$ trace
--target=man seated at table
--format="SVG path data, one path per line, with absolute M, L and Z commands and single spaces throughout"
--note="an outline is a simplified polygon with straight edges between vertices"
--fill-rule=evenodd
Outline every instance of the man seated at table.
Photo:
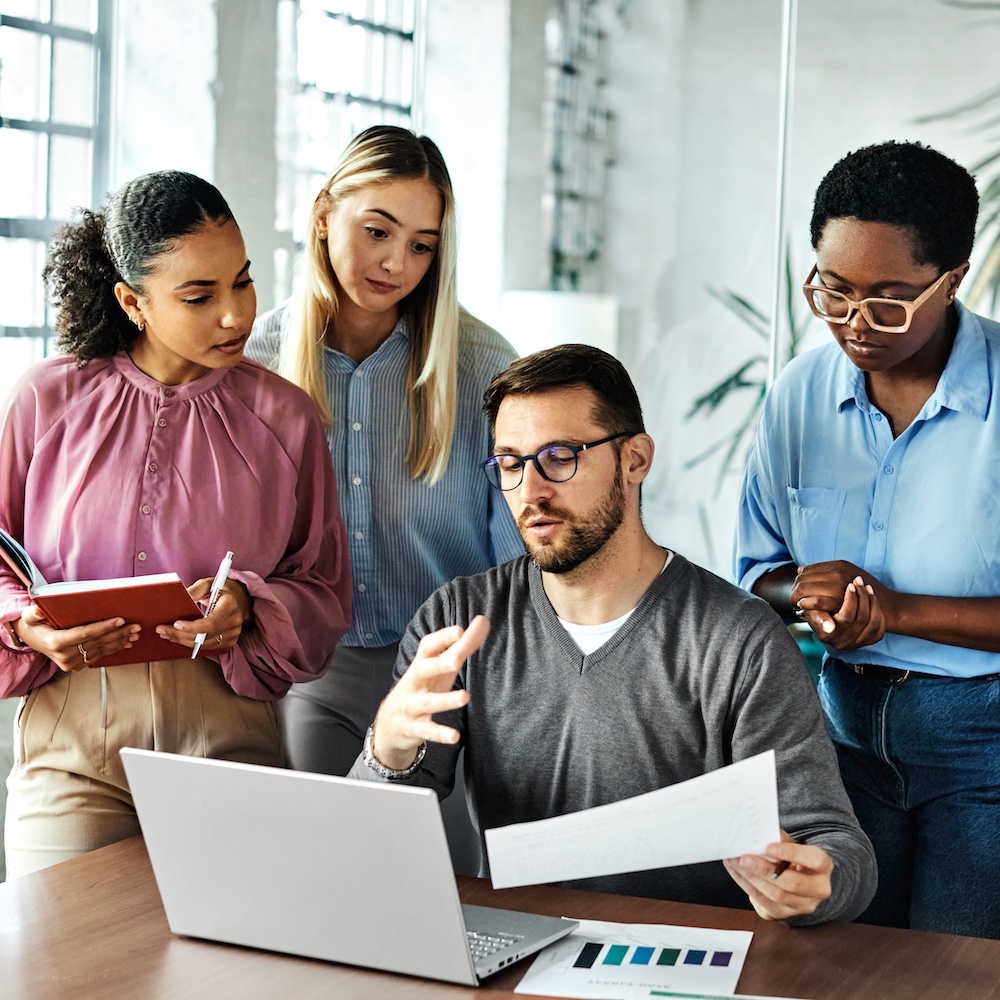
M 762 917 L 805 923 L 852 918 L 863 910 L 876 888 L 875 857 L 846 796 L 811 679 L 795 643 L 771 607 L 652 541 L 641 522 L 639 490 L 654 457 L 635 390 L 621 363 L 601 350 L 581 345 L 563 345 L 519 360 L 494 379 L 485 397 L 496 448 L 483 471 L 512 509 L 528 554 L 482 574 L 457 579 L 436 591 L 418 611 L 401 643 L 394 688 L 382 703 L 350 778 L 415 783 L 450 793 L 459 749 L 464 745 L 469 806 L 479 830 L 560 815 L 658 789 L 773 748 L 776 752 L 782 842 L 768 846 L 766 855 L 580 880 L 566 884 L 585 889 L 737 907 L 751 903 Z

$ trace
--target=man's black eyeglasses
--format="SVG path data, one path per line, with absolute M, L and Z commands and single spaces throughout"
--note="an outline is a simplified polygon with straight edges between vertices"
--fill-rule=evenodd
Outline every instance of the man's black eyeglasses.
M 580 445 L 551 444 L 530 455 L 494 454 L 480 465 L 490 485 L 502 491 L 510 491 L 522 483 L 525 464 L 531 460 L 541 476 L 551 482 L 564 482 L 569 480 L 577 473 L 579 453 L 623 437 L 634 436 L 635 432 L 621 432 L 596 441 Z

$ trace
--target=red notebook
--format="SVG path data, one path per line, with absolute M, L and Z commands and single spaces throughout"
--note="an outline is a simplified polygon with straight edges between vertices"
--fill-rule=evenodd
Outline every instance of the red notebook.
M 154 632 L 157 625 L 202 618 L 204 613 L 191 598 L 178 575 L 171 573 L 125 578 L 58 583 L 47 583 L 21 544 L 0 528 L 0 554 L 25 585 L 33 601 L 53 626 L 63 629 L 116 617 L 142 626 L 139 640 L 129 648 L 91 662 L 89 666 L 107 666 L 116 664 L 190 658 L 190 648 L 161 638 Z

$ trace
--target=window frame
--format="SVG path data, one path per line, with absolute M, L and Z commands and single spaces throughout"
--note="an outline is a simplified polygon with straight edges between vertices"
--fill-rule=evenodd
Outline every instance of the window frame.
M 113 29 L 116 0 L 96 0 L 96 21 L 93 31 L 29 18 L 0 13 L 0 27 L 8 27 L 46 37 L 51 40 L 62 39 L 90 45 L 94 49 L 92 90 L 94 102 L 91 126 L 76 125 L 52 120 L 53 91 L 52 82 L 56 64 L 55 51 L 49 52 L 47 86 L 48 100 L 44 119 L 0 118 L 0 127 L 53 137 L 60 136 L 90 140 L 90 207 L 99 205 L 107 192 L 110 174 L 113 52 Z M 45 166 L 44 197 L 45 213 L 40 219 L 20 216 L 0 217 L 0 238 L 33 240 L 47 245 L 54 230 L 68 220 L 54 215 L 52 202 L 53 168 L 51 155 L 47 150 Z M 0 306 L 0 337 L 33 337 L 42 339 L 43 355 L 47 354 L 52 333 L 46 308 L 40 313 L 45 318 L 41 326 L 18 326 L 5 323 Z

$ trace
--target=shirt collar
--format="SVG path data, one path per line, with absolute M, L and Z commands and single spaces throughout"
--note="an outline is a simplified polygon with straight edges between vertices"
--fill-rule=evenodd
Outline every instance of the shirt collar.
M 408 338 L 408 324 L 405 316 L 401 314 L 391 333 L 364 363 L 378 357 L 395 351 L 400 341 L 405 342 Z M 327 358 L 333 359 L 337 370 L 352 371 L 360 366 L 358 364 L 341 352 L 324 344 L 324 352 Z
M 923 408 L 925 414 L 933 414 L 943 407 L 986 420 L 991 390 L 985 335 L 977 316 L 956 300 L 954 304 L 959 316 L 959 324 L 949 357 L 935 390 Z M 851 362 L 843 352 L 839 350 L 839 368 L 836 378 L 836 395 L 839 410 L 843 410 L 846 404 L 853 401 L 860 409 L 867 411 L 872 408 L 865 385 L 864 373 Z
M 196 379 L 188 382 L 175 385 L 166 385 L 146 374 L 137 367 L 127 352 L 123 350 L 114 355 L 114 363 L 120 375 L 138 389 L 150 395 L 173 398 L 180 400 L 191 399 L 214 388 L 232 369 L 227 367 L 210 369 Z
M 938 405 L 986 420 L 991 394 L 990 374 L 985 334 L 978 317 L 956 300 L 955 304 L 959 315 L 959 326 L 949 359 L 934 394 L 929 402 L 937 401 Z

